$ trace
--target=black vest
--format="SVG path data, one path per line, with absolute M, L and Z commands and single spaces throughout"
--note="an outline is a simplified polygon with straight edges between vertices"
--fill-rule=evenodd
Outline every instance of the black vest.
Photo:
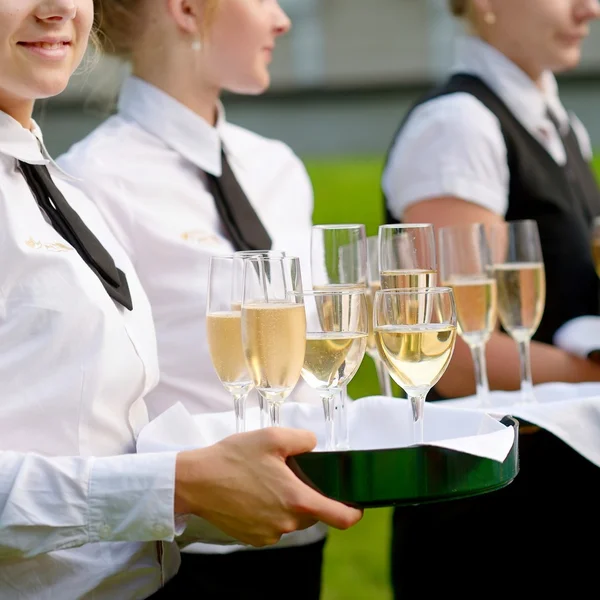
M 469 93 L 487 107 L 499 120 L 506 145 L 510 178 L 508 209 L 505 217 L 507 221 L 533 219 L 538 224 L 545 267 L 547 290 L 544 316 L 533 339 L 551 344 L 553 335 L 560 326 L 578 316 L 599 314 L 599 281 L 595 270 L 591 252 L 592 219 L 600 214 L 600 191 L 590 166 L 585 160 L 572 129 L 566 137 L 565 143 L 576 150 L 571 152 L 566 166 L 559 166 L 547 151 L 519 122 L 500 98 L 479 78 L 465 74 L 457 74 L 416 103 L 403 120 L 395 136 L 386 161 L 386 167 L 389 160 L 389 153 L 411 114 L 419 106 L 436 98 L 458 92 Z M 386 208 L 387 223 L 397 222 Z

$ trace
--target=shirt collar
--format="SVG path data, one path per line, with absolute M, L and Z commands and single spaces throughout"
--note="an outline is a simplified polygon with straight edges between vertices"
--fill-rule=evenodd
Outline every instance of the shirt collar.
M 6 113 L 0 111 L 0 153 L 32 165 L 46 165 L 52 172 L 70 180 L 77 180 L 60 168 L 51 157 L 44 144 L 42 132 L 36 122 L 32 120 L 32 126 L 30 130 L 25 128 L 17 121 Z
M 204 171 L 218 177 L 221 175 L 221 134 L 225 119 L 224 107 L 219 102 L 217 122 L 214 127 L 201 117 L 172 97 L 158 88 L 134 76 L 129 76 L 123 84 L 119 98 L 118 109 L 121 114 L 135 121 L 144 129 L 158 138 Z
M 498 95 L 527 129 L 532 130 L 546 129 L 551 124 L 545 115 L 549 107 L 562 127 L 568 128 L 570 117 L 559 99 L 557 82 L 550 70 L 543 74 L 541 88 L 537 86 L 525 72 L 498 50 L 480 39 L 472 36 L 459 37 L 457 44 L 457 61 L 453 69 L 454 72 L 465 72 L 478 76 Z

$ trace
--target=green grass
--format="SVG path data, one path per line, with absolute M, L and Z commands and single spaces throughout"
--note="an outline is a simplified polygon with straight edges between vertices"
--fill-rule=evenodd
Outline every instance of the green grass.
M 366 512 L 364 518 L 357 526 L 346 532 L 331 531 L 325 553 L 323 600 L 391 600 L 392 594 L 389 582 L 389 546 L 391 509 L 373 509 Z M 315 190 L 314 224 L 341 223 L 362 223 L 366 225 L 368 235 L 376 235 L 380 224 L 384 222 L 384 208 L 379 183 L 382 166 L 381 159 L 365 158 L 337 160 L 308 160 L 306 164 Z M 351 397 L 358 398 L 379 393 L 374 365 L 370 359 L 366 359 L 349 387 Z

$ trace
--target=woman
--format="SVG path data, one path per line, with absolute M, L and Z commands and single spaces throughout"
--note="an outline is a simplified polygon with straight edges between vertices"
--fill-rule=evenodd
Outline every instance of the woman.
M 226 535 L 253 545 L 273 544 L 283 533 L 321 521 L 344 527 L 356 521 L 360 514 L 323 497 L 301 483 L 284 464 L 286 456 L 309 450 L 316 443 L 309 432 L 268 430 L 232 437 L 219 444 L 193 452 L 135 455 L 135 433 L 148 421 L 142 397 L 155 385 L 158 375 L 154 333 L 150 307 L 132 265 L 91 202 L 58 170 L 45 151 L 40 131 L 31 118 L 34 100 L 60 94 L 85 52 L 93 19 L 93 0 L 0 0 L 0 188 L 2 279 L 0 299 L 0 330 L 2 398 L 0 412 L 0 597 L 7 600 L 54 598 L 141 599 L 153 596 L 177 569 L 178 553 L 172 539 L 185 528 L 185 514 L 200 515 Z
M 592 148 L 584 126 L 561 105 L 553 73 L 576 67 L 580 60 L 581 44 L 600 11 L 597 0 L 453 0 L 450 4 L 455 15 L 465 20 L 471 34 L 460 40 L 452 78 L 412 108 L 394 140 L 382 181 L 390 216 L 404 222 L 432 222 L 436 228 L 469 222 L 498 223 L 504 220 L 536 219 L 540 232 L 548 286 L 545 315 L 531 348 L 534 383 L 556 381 L 575 382 L 600 380 L 600 365 L 572 355 L 552 345 L 555 332 L 565 323 L 584 314 L 598 315 L 598 283 L 589 249 L 592 218 L 600 213 L 600 194 L 589 165 Z M 531 429 L 520 438 L 521 470 L 515 482 L 505 489 L 474 500 L 396 512 L 393 548 L 395 586 L 398 599 L 433 594 L 461 572 L 467 598 L 481 596 L 483 586 L 495 585 L 496 568 L 522 569 L 528 574 L 519 591 L 554 594 L 563 589 L 573 594 L 596 581 L 592 573 L 580 570 L 574 580 L 571 571 L 586 562 L 583 541 L 598 539 L 599 530 L 595 499 L 600 488 L 598 470 L 548 432 Z M 519 386 L 519 362 L 516 345 L 506 334 L 497 331 L 487 346 L 488 373 L 491 389 L 516 390 Z M 473 366 L 467 346 L 459 340 L 450 367 L 436 389 L 440 397 L 460 397 L 475 393 Z M 436 554 L 435 563 L 426 562 L 437 542 L 453 552 Z M 436 578 L 420 579 L 420 564 L 436 573 Z
M 132 75 L 122 84 L 117 113 L 60 159 L 61 166 L 82 179 L 85 192 L 94 200 L 127 250 L 150 300 L 157 331 L 161 375 L 159 385 L 146 397 L 152 417 L 179 401 L 192 413 L 233 410 L 232 397 L 224 390 L 213 369 L 206 339 L 205 320 L 208 265 L 211 254 L 229 254 L 233 251 L 272 248 L 300 257 L 305 282 L 310 281 L 310 242 L 313 199 L 311 184 L 302 163 L 287 146 L 227 122 L 219 97 L 223 90 L 245 94 L 260 94 L 270 86 L 269 64 L 278 38 L 290 29 L 290 21 L 275 0 L 177 0 L 165 3 L 143 0 L 102 0 L 98 20 L 106 51 L 131 62 Z M 299 598 L 319 598 L 325 529 L 320 525 L 282 540 L 280 548 L 243 553 L 239 547 L 222 549 L 196 545 L 185 548 L 178 580 L 182 589 L 193 588 L 204 598 L 238 597 L 244 595 L 280 596 L 279 582 L 258 575 L 269 569 L 293 583 Z M 317 394 L 300 382 L 291 399 L 318 402 Z M 299 563 L 303 565 L 301 578 L 297 578 Z

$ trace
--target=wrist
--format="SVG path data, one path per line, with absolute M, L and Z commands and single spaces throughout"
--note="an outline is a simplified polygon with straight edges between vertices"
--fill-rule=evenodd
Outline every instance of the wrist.
M 190 459 L 189 452 L 179 452 L 176 459 L 175 482 L 174 509 L 176 514 L 191 514 L 191 508 L 189 488 L 192 477 L 191 471 L 192 469 L 192 462 Z

